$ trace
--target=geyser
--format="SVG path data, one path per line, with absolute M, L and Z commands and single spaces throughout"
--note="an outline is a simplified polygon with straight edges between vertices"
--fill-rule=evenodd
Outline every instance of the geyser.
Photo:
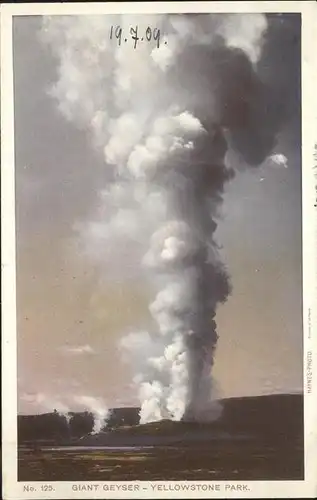
M 229 281 L 219 255 L 215 234 L 225 183 L 233 177 L 233 170 L 225 165 L 227 148 L 234 149 L 247 164 L 254 165 L 261 163 L 272 150 L 280 121 L 270 99 L 271 91 L 258 77 L 257 66 L 268 22 L 263 14 L 205 14 L 201 15 L 174 15 L 56 16 L 43 18 L 43 39 L 50 45 L 58 65 L 58 78 L 51 91 L 66 118 L 90 132 L 95 146 L 104 152 L 106 168 L 112 171 L 112 183 L 103 190 L 106 218 L 102 230 L 105 254 L 120 260 L 121 247 L 131 243 L 131 252 L 124 252 L 124 263 L 137 253 L 146 277 L 150 279 L 155 295 L 149 309 L 156 325 L 151 332 L 131 333 L 119 343 L 136 369 L 135 381 L 141 405 L 141 423 L 162 419 L 189 420 L 212 419 L 218 417 L 216 405 L 211 412 L 214 382 L 211 374 L 218 335 L 215 318 L 218 304 L 225 301 L 230 291 Z M 138 33 L 145 33 L 148 26 L 161 29 L 161 45 L 145 42 L 134 48 L 132 43 L 117 44 L 109 37 L 111 26 L 119 26 L 128 34 L 131 26 L 138 26 Z M 90 247 L 94 245 L 93 238 L 88 238 Z

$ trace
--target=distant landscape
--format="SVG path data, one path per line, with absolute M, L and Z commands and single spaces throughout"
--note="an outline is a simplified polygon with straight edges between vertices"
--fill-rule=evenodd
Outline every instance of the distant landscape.
M 92 435 L 93 417 L 89 412 L 71 414 L 69 420 L 55 412 L 41 415 L 18 415 L 18 429 L 19 457 L 18 476 L 20 481 L 71 480 L 208 480 L 216 479 L 259 480 L 299 480 L 304 478 L 303 395 L 284 395 L 235 398 L 223 400 L 223 414 L 216 422 L 208 423 L 161 421 L 139 426 L 139 408 L 113 408 L 106 428 L 100 434 Z

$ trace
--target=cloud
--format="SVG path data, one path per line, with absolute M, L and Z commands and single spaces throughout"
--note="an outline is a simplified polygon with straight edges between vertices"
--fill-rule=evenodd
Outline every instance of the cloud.
M 40 392 L 37 393 L 25 393 L 20 396 L 21 400 L 29 403 L 35 406 L 39 409 L 46 411 L 51 411 L 55 410 L 62 414 L 69 412 L 69 408 L 66 404 L 55 398 Z
M 270 156 L 269 157 L 270 163 L 274 166 L 288 168 L 288 160 L 286 156 L 282 154 L 274 154 Z
M 87 345 L 77 346 L 64 346 L 60 348 L 63 354 L 73 356 L 77 356 L 87 354 L 95 354 L 95 353 L 94 349 L 90 346 L 86 344 Z

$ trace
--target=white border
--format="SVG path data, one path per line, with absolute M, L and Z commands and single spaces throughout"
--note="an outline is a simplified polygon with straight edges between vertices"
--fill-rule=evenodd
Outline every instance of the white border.
M 2 255 L 1 259 L 2 281 L 2 376 L 3 496 L 5 500 L 13 499 L 106 498 L 226 498 L 314 498 L 317 494 L 317 391 L 314 373 L 311 381 L 312 389 L 308 394 L 307 352 L 313 352 L 312 369 L 317 363 L 317 340 L 314 336 L 317 322 L 316 293 L 317 274 L 316 255 L 316 231 L 317 163 L 317 149 L 314 156 L 314 146 L 317 142 L 317 59 L 316 55 L 317 39 L 317 5 L 314 1 L 300 2 L 270 2 L 189 2 L 107 3 L 1 4 L 1 178 L 2 182 L 1 203 Z M 92 482 L 99 486 L 98 491 L 87 493 L 72 491 L 73 482 L 29 483 L 17 482 L 17 428 L 16 424 L 17 406 L 16 383 L 16 303 L 15 284 L 16 280 L 15 257 L 15 189 L 14 166 L 14 130 L 12 40 L 12 15 L 36 15 L 128 13 L 163 13 L 168 12 L 180 13 L 185 12 L 298 12 L 302 14 L 302 190 L 303 224 L 303 291 L 304 351 L 305 458 L 305 481 L 289 481 L 209 482 L 193 481 L 188 484 L 220 484 L 220 491 L 207 492 L 195 490 L 174 492 L 168 488 L 182 483 L 170 482 L 140 482 L 140 491 L 130 492 L 112 492 L 103 490 L 103 485 L 111 485 L 106 482 Z M 249 492 L 226 491 L 225 486 L 230 485 L 247 484 Z M 50 492 L 40 492 L 43 484 L 51 484 L 56 491 Z M 166 489 L 153 491 L 153 485 L 160 484 Z M 29 492 L 23 490 L 23 486 L 30 486 Z M 130 482 L 117 482 L 122 485 Z

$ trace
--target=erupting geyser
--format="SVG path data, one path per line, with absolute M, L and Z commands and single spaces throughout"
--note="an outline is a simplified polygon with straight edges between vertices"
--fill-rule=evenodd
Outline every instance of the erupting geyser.
M 195 420 L 216 418 L 216 407 L 210 412 L 214 384 L 211 373 L 217 339 L 215 316 L 217 305 L 226 300 L 230 288 L 227 276 L 219 256 L 214 234 L 225 184 L 233 175 L 233 169 L 226 167 L 225 158 L 228 147 L 234 150 L 250 165 L 260 164 L 271 151 L 280 120 L 270 99 L 270 90 L 261 81 L 256 69 L 268 23 L 263 14 L 204 15 L 158 15 L 72 16 L 44 18 L 43 37 L 50 45 L 59 63 L 59 77 L 52 91 L 65 117 L 90 131 L 95 145 L 103 150 L 107 167 L 113 171 L 113 181 L 103 193 L 107 220 L 103 227 L 105 252 L 115 249 L 116 259 L 122 246 L 116 243 L 124 238 L 138 249 L 143 268 L 155 291 L 155 297 L 149 308 L 155 322 L 154 331 L 134 333 L 121 340 L 121 345 L 131 360 L 135 358 L 136 382 L 141 405 L 141 423 L 165 418 Z M 124 32 L 129 32 L 131 26 L 138 26 L 139 33 L 144 32 L 148 26 L 161 29 L 161 46 L 145 42 L 134 48 L 132 43 L 118 45 L 108 37 L 112 26 L 120 26 Z
M 143 372 L 141 387 L 142 417 L 145 421 L 154 418 L 197 419 L 209 403 L 212 390 L 211 368 L 213 360 L 213 353 L 217 340 L 215 317 L 217 303 L 225 300 L 229 290 L 227 277 L 217 256 L 217 246 L 212 236 L 216 228 L 215 218 L 219 196 L 222 192 L 224 184 L 231 174 L 224 164 L 226 145 L 221 129 L 215 125 L 209 130 L 187 112 L 169 119 L 174 129 L 171 135 L 181 142 L 174 150 L 170 147 L 168 164 L 156 169 L 152 181 L 164 196 L 164 204 L 170 217 L 152 236 L 150 249 L 144 261 L 156 273 L 159 290 L 150 310 L 157 324 L 158 338 L 151 341 L 162 343 L 158 355 L 145 360 L 149 368 Z

